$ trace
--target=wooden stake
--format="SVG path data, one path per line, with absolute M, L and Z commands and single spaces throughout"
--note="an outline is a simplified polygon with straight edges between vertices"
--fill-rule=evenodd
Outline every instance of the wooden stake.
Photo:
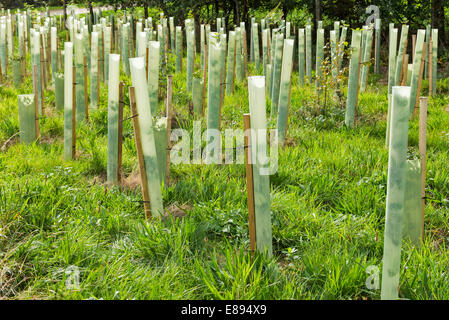
M 166 182 L 165 182 L 167 186 L 169 185 L 170 171 L 170 160 L 171 142 L 170 138 L 171 134 L 171 123 L 172 111 L 171 113 L 172 105 L 172 90 L 173 76 L 168 74 L 167 79 L 167 103 L 166 107 L 167 127 L 167 141 L 166 162 Z
M 252 255 L 254 255 L 256 248 L 256 235 L 255 212 L 254 193 L 253 170 L 253 165 L 251 159 L 251 136 L 250 131 L 251 127 L 250 122 L 250 114 L 246 113 L 243 115 L 244 119 L 244 123 L 245 135 L 244 139 L 245 157 L 246 177 L 247 187 L 248 209 L 249 234 L 250 242 L 250 250 Z
M 416 40 L 416 36 L 414 33 L 412 36 L 412 61 L 414 61 L 415 56 Z
M 424 229 L 425 207 L 425 193 L 426 171 L 426 151 L 427 129 L 427 109 L 428 97 L 420 97 L 420 107 L 419 130 L 419 151 L 421 162 L 421 199 L 422 203 L 421 207 L 422 211 L 422 219 L 423 223 L 422 228 L 422 239 L 424 239 Z
M 205 114 L 205 106 L 206 90 L 207 72 L 208 68 L 207 49 L 208 51 L 207 44 L 204 44 L 204 63 L 203 82 L 203 90 L 202 113 L 203 118 Z
M 117 167 L 117 180 L 119 185 L 121 185 L 122 181 L 122 146 L 123 124 L 123 118 L 124 96 L 123 87 L 124 89 L 124 83 L 121 81 L 119 84 L 119 103 L 118 108 L 119 106 L 118 113 L 118 146 Z
M 89 115 L 88 98 L 87 79 L 87 58 L 88 57 L 84 56 L 83 64 L 84 70 L 84 90 L 85 108 L 85 118 L 87 122 L 89 119 Z
M 135 89 L 132 85 L 129 88 L 129 96 L 132 115 L 137 155 L 139 166 L 139 171 L 141 179 L 141 185 L 144 207 L 145 215 L 147 218 L 151 216 L 150 203 L 149 193 L 148 186 L 147 178 L 143 155 L 140 128 L 138 119 L 137 106 L 136 104 Z
M 73 66 L 72 85 L 72 159 L 75 159 L 76 145 L 76 68 L 77 67 Z
M 405 54 L 403 55 L 402 68 L 400 80 L 400 84 L 401 86 L 405 86 L 407 82 L 408 64 L 409 59 L 409 55 L 407 54 Z

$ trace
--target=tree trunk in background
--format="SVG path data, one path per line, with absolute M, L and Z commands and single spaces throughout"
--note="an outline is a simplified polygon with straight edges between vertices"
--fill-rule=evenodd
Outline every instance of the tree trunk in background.
M 440 45 L 438 47 L 440 50 L 447 42 L 445 31 L 445 22 L 444 7 L 443 0 L 431 0 L 431 22 L 432 28 L 435 28 L 439 30 L 438 32 L 438 36 Z
M 66 0 L 63 0 L 63 16 L 64 28 L 66 28 L 67 12 L 67 7 Z
M 94 14 L 92 5 L 92 1 L 90 0 L 88 2 L 88 6 L 90 14 L 90 17 L 92 25 L 94 24 Z
M 238 0 L 234 0 L 234 19 L 233 23 L 236 25 L 239 25 L 240 23 L 240 16 L 239 5 Z
M 144 1 L 144 6 L 143 4 L 144 8 L 144 15 L 146 21 L 148 17 L 148 5 L 147 1 Z
M 316 32 L 316 30 L 318 25 L 318 21 L 322 20 L 321 19 L 321 1 L 319 0 L 315 0 L 314 4 L 315 4 L 314 12 L 315 14 L 314 28 Z

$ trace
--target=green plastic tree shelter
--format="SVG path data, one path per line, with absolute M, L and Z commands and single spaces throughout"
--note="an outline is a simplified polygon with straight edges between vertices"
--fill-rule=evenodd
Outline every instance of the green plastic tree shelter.
M 64 49 L 64 158 L 68 160 L 72 159 L 72 113 L 74 112 L 73 107 L 73 53 L 73 42 L 65 42 Z
M 109 74 L 110 76 L 109 69 L 109 61 L 110 63 L 109 55 L 111 52 L 111 27 L 105 27 L 104 30 L 104 77 L 106 85 L 108 85 L 109 81 Z
M 414 59 L 412 69 L 411 79 L 410 84 L 411 88 L 410 109 L 410 115 L 412 115 L 414 110 L 417 99 L 416 98 L 419 93 L 417 92 L 418 88 L 418 83 L 421 69 L 422 59 L 422 53 L 424 45 L 425 33 L 425 29 L 419 29 L 417 32 L 417 37 L 416 41 Z
M 109 54 L 109 73 L 108 80 L 109 78 L 108 93 L 108 131 L 107 162 L 107 179 L 108 183 L 117 183 L 119 178 L 118 165 L 118 152 L 119 148 L 118 144 L 119 126 L 119 81 L 120 59 L 120 55 L 116 54 Z
M 306 75 L 308 79 L 309 83 L 311 83 L 312 79 L 312 33 L 311 26 L 312 25 L 308 24 L 305 29 L 306 33 L 306 59 L 305 63 L 306 67 Z
M 227 62 L 226 83 L 226 94 L 230 95 L 233 92 L 234 88 L 235 63 L 236 46 L 235 35 L 235 31 L 230 31 L 229 34 L 229 39 L 227 57 Z
M 394 24 L 390 24 L 389 48 L 389 56 L 388 79 L 388 102 L 387 121 L 386 136 L 385 143 L 388 147 L 390 131 L 391 111 L 391 100 L 392 88 L 394 84 L 395 69 L 396 61 L 396 51 L 397 45 L 398 29 L 394 28 Z
M 283 145 L 287 127 L 288 119 L 288 113 L 290 102 L 291 79 L 293 64 L 293 59 L 294 39 L 285 39 L 284 42 L 283 55 L 281 77 L 279 98 L 278 109 L 277 121 L 278 137 L 280 145 Z
M 51 63 L 52 77 L 52 81 L 55 82 L 55 76 L 58 70 L 57 69 L 57 51 L 56 47 L 57 41 L 57 28 L 55 27 L 51 27 Z
M 197 119 L 201 118 L 202 114 L 203 96 L 203 83 L 201 78 L 194 77 L 193 80 L 192 97 L 193 107 L 193 111 L 195 119 Z
M 394 79 L 394 84 L 392 85 L 399 85 L 403 61 L 403 57 L 406 51 L 408 33 L 408 29 L 409 29 L 408 25 L 402 25 L 402 29 L 401 33 L 400 42 L 398 53 L 396 59 L 396 63 Z
M 60 73 L 56 73 L 55 78 L 55 105 L 57 110 L 63 110 L 64 108 L 64 74 Z
M 186 87 L 188 92 L 191 92 L 192 88 L 192 82 L 194 67 L 194 54 L 195 38 L 195 34 L 193 26 L 192 28 L 186 21 L 186 27 L 187 49 L 187 85 Z
M 254 61 L 255 63 L 256 71 L 259 70 L 260 66 L 260 60 L 259 41 L 259 34 L 258 25 L 257 23 L 253 23 L 252 26 L 252 31 L 253 49 Z
M 147 88 L 145 64 L 144 57 L 129 58 L 132 83 L 135 88 L 136 96 L 136 102 L 141 133 L 142 144 L 142 148 L 147 177 L 152 216 L 159 217 L 163 214 L 163 207 L 160 182 L 160 176 L 156 148 L 155 136 L 152 115 L 147 92 Z
M 298 64 L 299 74 L 298 72 L 299 84 L 300 86 L 304 86 L 305 66 L 305 31 L 303 28 L 299 28 L 301 29 L 298 29 Z
M 154 130 L 156 147 L 158 166 L 160 177 L 160 184 L 163 185 L 165 184 L 166 175 L 167 157 L 167 117 L 161 117 L 156 119 Z
M 236 33 L 236 79 L 239 82 L 243 81 L 244 76 L 243 63 L 243 57 L 241 40 L 242 36 L 241 28 L 239 27 L 238 27 L 235 29 Z
M 159 79 L 160 52 L 160 42 L 156 41 L 151 41 L 148 43 L 149 51 L 148 76 L 148 91 L 147 89 L 152 114 L 156 115 L 158 108 L 158 101 Z
M 84 71 L 84 48 L 83 33 L 75 33 L 75 56 L 76 78 L 76 121 L 78 122 L 84 120 L 85 116 L 85 94 Z
M 35 94 L 26 94 L 24 95 L 18 95 L 19 123 L 20 136 L 20 140 L 22 143 L 29 144 L 36 140 L 36 121 L 35 98 Z
M 37 92 L 38 99 L 39 113 L 40 115 L 42 112 L 42 108 L 43 104 L 42 97 L 42 86 L 41 67 L 40 44 L 40 35 L 39 31 L 35 31 L 33 28 L 31 31 L 32 40 L 31 38 L 31 54 L 32 66 L 36 66 L 37 74 L 37 88 L 34 88 L 34 92 Z
M 215 138 L 210 130 L 219 130 L 220 107 L 220 63 L 221 45 L 218 37 L 218 33 L 211 32 L 209 41 L 210 47 L 209 46 L 208 79 L 207 99 L 208 103 L 207 110 L 207 127 L 208 131 L 207 138 L 207 144 L 211 143 L 211 138 Z M 212 154 L 212 158 L 206 159 L 209 161 L 218 162 L 218 154 Z
M 265 85 L 265 78 L 261 76 L 248 77 L 248 86 L 249 104 L 251 127 L 251 156 L 253 167 L 254 195 L 256 235 L 256 247 L 259 252 L 272 256 L 272 236 L 270 194 L 270 178 L 266 171 L 268 165 L 264 161 L 266 156 L 264 153 L 267 149 L 267 129 L 266 108 Z
M 331 58 L 331 62 L 332 76 L 333 82 L 337 82 L 338 73 L 337 46 L 337 41 L 338 43 L 336 30 L 331 30 L 330 33 L 330 40 Z
M 381 300 L 393 300 L 398 299 L 399 280 L 401 259 L 401 252 L 403 221 L 406 186 L 406 167 L 408 138 L 410 87 L 403 87 L 393 86 L 392 91 L 391 131 L 389 145 L 386 209 L 383 261 L 381 296 Z
M 360 62 L 361 42 L 361 30 L 353 30 L 352 34 L 351 47 L 351 53 L 349 69 L 348 89 L 347 94 L 347 98 L 345 118 L 345 125 L 348 127 L 352 127 L 354 123 L 354 117 L 357 100 L 359 79 L 359 66 Z
M 380 51 L 381 45 L 381 19 L 376 19 L 375 22 L 375 35 L 376 39 L 377 47 L 375 47 L 376 52 L 375 53 L 375 58 L 376 56 L 375 63 L 375 73 L 380 73 L 380 55 L 381 49 Z
M 282 63 L 283 45 L 284 41 L 284 37 L 282 33 L 278 33 L 276 36 L 276 46 L 274 64 L 272 75 L 271 100 L 271 117 L 273 118 L 277 115 L 279 99 L 280 80 Z
M 182 47 L 182 30 L 181 26 L 177 26 L 176 29 L 176 73 L 178 73 L 182 72 L 182 58 L 183 54 Z
M 315 73 L 316 78 L 315 85 L 319 92 L 321 86 L 319 82 L 318 78 L 322 76 L 322 68 L 321 70 L 322 63 L 324 56 L 323 50 L 324 46 L 324 29 L 318 29 L 317 32 L 316 56 L 316 61 L 315 65 L 316 71 L 315 70 L 316 74 Z
M 432 42 L 432 83 L 433 81 L 432 88 L 432 95 L 436 95 L 437 77 L 437 68 L 438 48 L 438 29 L 432 29 L 432 38 L 431 36 Z
M 422 242 L 423 224 L 422 206 L 421 195 L 422 197 L 421 188 L 421 162 L 418 158 L 414 160 L 407 160 L 406 171 L 406 187 L 404 205 L 403 234 L 403 239 L 410 242 L 416 246 L 420 246 Z
M 98 59 L 99 55 L 98 46 L 99 37 L 98 36 L 98 32 L 92 32 L 91 37 L 91 73 L 90 71 L 91 79 L 90 83 L 91 85 L 91 104 L 94 108 L 98 108 L 98 104 L 99 84 L 99 70 Z
M 364 49 L 362 57 L 362 62 L 360 78 L 360 91 L 364 92 L 366 87 L 367 79 L 369 70 L 369 66 L 367 65 L 370 61 L 371 57 L 372 44 L 373 34 L 373 29 L 369 27 L 366 31 L 366 35 Z

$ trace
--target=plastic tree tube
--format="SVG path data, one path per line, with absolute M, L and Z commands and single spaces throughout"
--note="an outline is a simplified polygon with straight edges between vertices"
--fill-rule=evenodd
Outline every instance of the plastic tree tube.
M 305 37 L 305 32 L 304 28 L 300 28 L 299 30 L 298 28 L 298 66 L 299 74 L 298 72 L 299 84 L 300 86 L 304 86 L 305 68 Z
M 147 89 L 152 114 L 156 115 L 158 108 L 159 73 L 160 57 L 160 42 L 156 41 L 151 41 L 148 44 L 149 48 L 149 52 L 148 75 L 148 91 Z
M 371 52 L 373 35 L 373 31 L 370 27 L 366 32 L 366 35 L 364 49 L 362 59 L 362 63 L 368 63 L 371 58 Z M 363 64 L 361 67 L 360 82 L 360 89 L 362 92 L 365 91 L 369 67 Z
M 59 73 L 56 73 L 55 78 L 55 105 L 57 110 L 63 110 L 64 108 L 64 75 Z
M 169 17 L 169 23 L 170 37 L 170 41 L 171 51 L 173 52 L 175 49 L 175 32 L 174 17 Z
M 406 51 L 407 40 L 408 34 L 408 25 L 402 25 L 402 28 L 400 42 L 399 50 L 397 55 L 394 79 L 394 84 L 392 85 L 399 85 L 401 72 L 402 69 L 403 57 Z
M 292 73 L 293 61 L 293 57 L 294 39 L 285 39 L 284 43 L 281 78 L 279 98 L 277 123 L 279 143 L 282 145 L 283 144 L 286 133 L 288 118 L 288 113 L 290 101 L 291 77 Z
M 68 160 L 72 159 L 72 113 L 76 111 L 73 109 L 73 61 L 73 43 L 69 42 L 65 42 L 64 51 L 64 158 Z
M 227 62 L 226 83 L 226 92 L 228 95 L 232 93 L 234 88 L 234 84 L 235 64 L 235 48 L 236 43 L 235 38 L 235 31 L 230 31 L 229 34 L 228 52 L 227 57 Z
M 375 53 L 376 60 L 375 58 L 375 71 L 376 73 L 380 73 L 380 57 L 381 37 L 381 19 L 376 19 L 375 22 L 375 33 L 377 46 L 375 48 L 376 52 Z
M 263 74 L 266 78 L 267 73 L 266 75 L 267 69 L 266 71 L 266 66 L 268 63 L 268 35 L 269 33 L 267 29 L 262 29 L 262 58 Z
M 410 98 L 410 115 L 412 115 L 414 110 L 417 99 L 418 91 L 417 93 L 418 87 L 418 83 L 421 69 L 422 57 L 422 51 L 424 46 L 425 32 L 427 32 L 423 29 L 419 29 L 417 33 L 417 38 L 415 48 L 415 52 L 413 64 L 412 68 L 412 72 L 410 84 L 411 89 Z
M 203 89 L 203 84 L 201 79 L 199 78 L 193 77 L 192 93 L 193 111 L 195 119 L 197 119 L 201 117 L 202 113 Z
M 404 203 L 403 233 L 403 240 L 410 241 L 415 245 L 420 245 L 422 240 L 423 215 L 422 214 L 421 189 L 421 161 L 418 159 L 414 160 L 407 160 L 406 171 L 406 189 Z
M 336 31 L 331 29 L 330 34 L 330 40 L 331 58 L 332 78 L 335 83 L 337 81 L 338 71 L 337 51 L 337 38 Z
M 110 63 L 109 55 L 111 51 L 111 27 L 105 27 L 104 30 L 104 69 L 105 83 L 108 84 L 109 78 L 109 61 Z
M 323 51 L 324 45 L 324 29 L 318 29 L 317 31 L 317 35 L 316 56 L 316 81 L 315 85 L 319 90 L 320 86 L 318 79 L 322 74 L 321 66 L 324 55 Z
M 76 78 L 76 118 L 77 122 L 83 120 L 85 116 L 85 99 L 84 92 L 85 88 L 83 67 L 84 63 L 83 33 L 75 33 L 75 56 Z
M 399 277 L 400 273 L 401 252 L 405 190 L 406 186 L 406 168 L 408 136 L 410 87 L 400 87 L 396 86 L 392 88 L 391 132 L 389 143 L 389 156 L 388 167 L 387 190 L 384 244 L 381 297 L 382 300 L 393 300 L 398 298 Z
M 438 29 L 432 29 L 432 38 L 431 36 L 433 48 L 432 49 L 432 83 L 433 81 L 432 88 L 432 94 L 434 95 L 436 94 L 437 78 L 437 69 L 438 49 Z
M 306 62 L 305 60 L 306 68 L 306 75 L 308 79 L 309 83 L 311 83 L 312 79 L 312 44 L 311 25 L 309 24 L 307 25 L 306 26 Z
M 279 93 L 280 81 L 282 61 L 282 54 L 284 38 L 281 32 L 277 36 L 275 55 L 274 67 L 273 74 L 271 93 L 271 117 L 274 118 L 277 114 L 277 110 L 279 99 Z
M 108 130 L 107 161 L 107 179 L 108 183 L 118 183 L 118 153 L 119 115 L 119 77 L 120 55 L 116 54 L 109 54 L 109 73 L 108 80 L 109 78 L 108 93 Z
M 235 54 L 236 60 L 236 78 L 239 82 L 243 81 L 244 76 L 243 73 L 244 73 L 243 66 L 243 60 L 241 40 L 242 35 L 240 26 L 239 28 L 238 26 L 235 31 L 236 31 L 236 56 Z
M 272 232 L 271 221 L 270 198 L 270 186 L 269 175 L 262 174 L 264 169 L 266 169 L 266 164 L 263 164 L 264 156 L 263 152 L 267 150 L 267 137 L 266 132 L 267 126 L 266 112 L 265 83 L 264 77 L 260 76 L 248 77 L 249 106 L 251 122 L 251 142 L 252 150 L 251 157 L 253 164 L 254 198 L 256 227 L 256 247 L 259 252 L 272 256 Z
M 181 26 L 177 26 L 176 29 L 176 73 L 178 73 L 182 72 L 182 31 Z
M 25 95 L 18 95 L 19 122 L 20 136 L 20 141 L 23 143 L 30 144 L 36 140 L 36 116 L 34 98 L 35 100 L 35 94 L 27 94 Z
M 192 83 L 194 64 L 194 44 L 195 36 L 194 29 L 188 26 L 186 31 L 187 41 L 187 85 L 186 87 L 188 92 L 191 92 L 192 88 Z
M 360 53 L 361 49 L 360 45 L 361 43 L 361 30 L 354 30 L 352 34 L 351 49 L 352 53 L 351 54 L 349 70 L 348 88 L 345 118 L 345 125 L 348 127 L 352 127 L 354 122 L 354 116 L 356 105 L 358 92 L 359 74 Z
M 137 109 L 139 117 L 139 126 L 141 131 L 142 147 L 143 152 L 148 184 L 148 188 L 150 197 L 150 202 L 152 215 L 159 218 L 163 213 L 163 207 L 161 191 L 159 170 L 156 147 L 155 136 L 152 117 L 151 108 L 148 108 L 149 104 L 146 79 L 144 57 L 129 58 L 132 83 L 135 88 Z
M 341 33 L 339 38 L 338 45 L 339 56 L 338 61 L 338 69 L 341 70 L 343 58 L 345 53 L 345 45 L 347 34 L 347 29 L 349 29 L 345 26 L 344 25 L 341 29 Z
M 426 28 L 426 35 L 425 42 L 427 46 L 425 54 L 424 74 L 424 78 L 427 79 L 428 75 L 428 71 L 429 53 L 429 48 L 431 36 L 431 25 L 427 25 Z
M 90 71 L 91 77 L 91 104 L 94 108 L 98 108 L 98 103 L 97 105 L 98 97 L 98 70 L 99 72 L 98 65 L 98 33 L 96 32 L 92 32 L 91 37 L 91 73 Z
M 37 91 L 34 87 L 35 92 L 37 92 L 38 98 L 39 114 L 43 113 L 42 112 L 42 103 L 43 105 L 42 96 L 42 86 L 41 67 L 40 44 L 40 33 L 37 31 L 32 30 L 31 33 L 32 37 L 31 44 L 32 65 L 36 65 L 37 75 Z
M 160 183 L 161 185 L 165 183 L 166 174 L 167 158 L 167 118 L 165 117 L 157 118 L 154 128 L 155 139 L 158 164 L 158 166 L 160 177 Z
M 221 52 L 220 41 L 217 39 L 218 33 L 211 33 L 210 36 L 209 60 L 208 77 L 208 95 L 207 99 L 208 103 L 207 119 L 208 123 L 208 129 L 219 129 L 219 104 L 220 94 L 219 96 L 220 88 L 220 62 L 219 60 Z
M 57 72 L 57 54 L 56 50 L 57 36 L 57 31 L 56 27 L 51 27 L 51 59 L 52 79 L 53 83 L 55 80 L 55 76 Z
M 254 60 L 256 68 L 256 72 L 259 69 L 260 65 L 260 59 L 259 42 L 258 29 L 258 25 L 259 24 L 256 23 L 252 24 L 252 34 L 253 42 Z
M 391 100 L 392 88 L 394 84 L 395 69 L 396 61 L 396 54 L 397 42 L 398 30 L 392 26 L 394 24 L 390 24 L 389 49 L 389 57 L 388 80 L 388 105 L 387 118 L 386 141 L 386 146 L 388 146 L 389 140 L 390 131 L 391 111 Z

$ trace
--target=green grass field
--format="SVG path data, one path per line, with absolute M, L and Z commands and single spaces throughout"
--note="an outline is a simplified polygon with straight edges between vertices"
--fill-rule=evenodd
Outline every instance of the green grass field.
M 171 185 L 163 190 L 164 208 L 182 204 L 187 214 L 182 218 L 145 221 L 138 178 L 138 167 L 131 120 L 124 122 L 123 164 L 124 188 L 105 186 L 107 139 L 107 89 L 102 86 L 100 109 L 90 111 L 90 123 L 80 123 L 77 129 L 78 160 L 63 161 L 63 114 L 54 108 L 54 92 L 46 91 L 46 112 L 41 121 L 41 138 L 32 145 L 20 144 L 17 136 L 7 141 L 19 131 L 17 94 L 33 92 L 29 76 L 19 89 L 9 82 L 0 86 L 0 252 L 0 298 L 9 299 L 360 299 L 380 299 L 380 291 L 366 288 L 368 266 L 376 266 L 381 270 L 383 243 L 388 152 L 385 146 L 387 87 L 378 83 L 379 77 L 371 76 L 368 91 L 360 94 L 355 128 L 347 129 L 344 125 L 344 103 L 331 102 L 325 111 L 317 107 L 314 86 L 298 87 L 298 74 L 293 75 L 289 120 L 288 145 L 280 151 L 278 172 L 271 177 L 271 200 L 274 258 L 257 256 L 252 260 L 249 251 L 245 165 L 171 165 Z M 448 158 L 449 136 L 448 96 L 439 95 L 429 100 L 425 241 L 420 248 L 403 243 L 400 296 L 407 299 L 449 299 L 449 247 L 449 163 Z M 222 117 L 222 128 L 243 128 L 243 114 L 248 112 L 248 95 L 245 83 L 239 83 L 234 94 L 225 98 Z M 174 76 L 174 104 L 179 125 L 192 130 L 184 74 Z M 416 157 L 418 141 L 418 118 L 410 123 L 409 142 L 409 158 Z M 80 272 L 80 288 L 66 287 L 67 267 L 76 266 Z M 126 89 L 124 118 L 131 116 Z

